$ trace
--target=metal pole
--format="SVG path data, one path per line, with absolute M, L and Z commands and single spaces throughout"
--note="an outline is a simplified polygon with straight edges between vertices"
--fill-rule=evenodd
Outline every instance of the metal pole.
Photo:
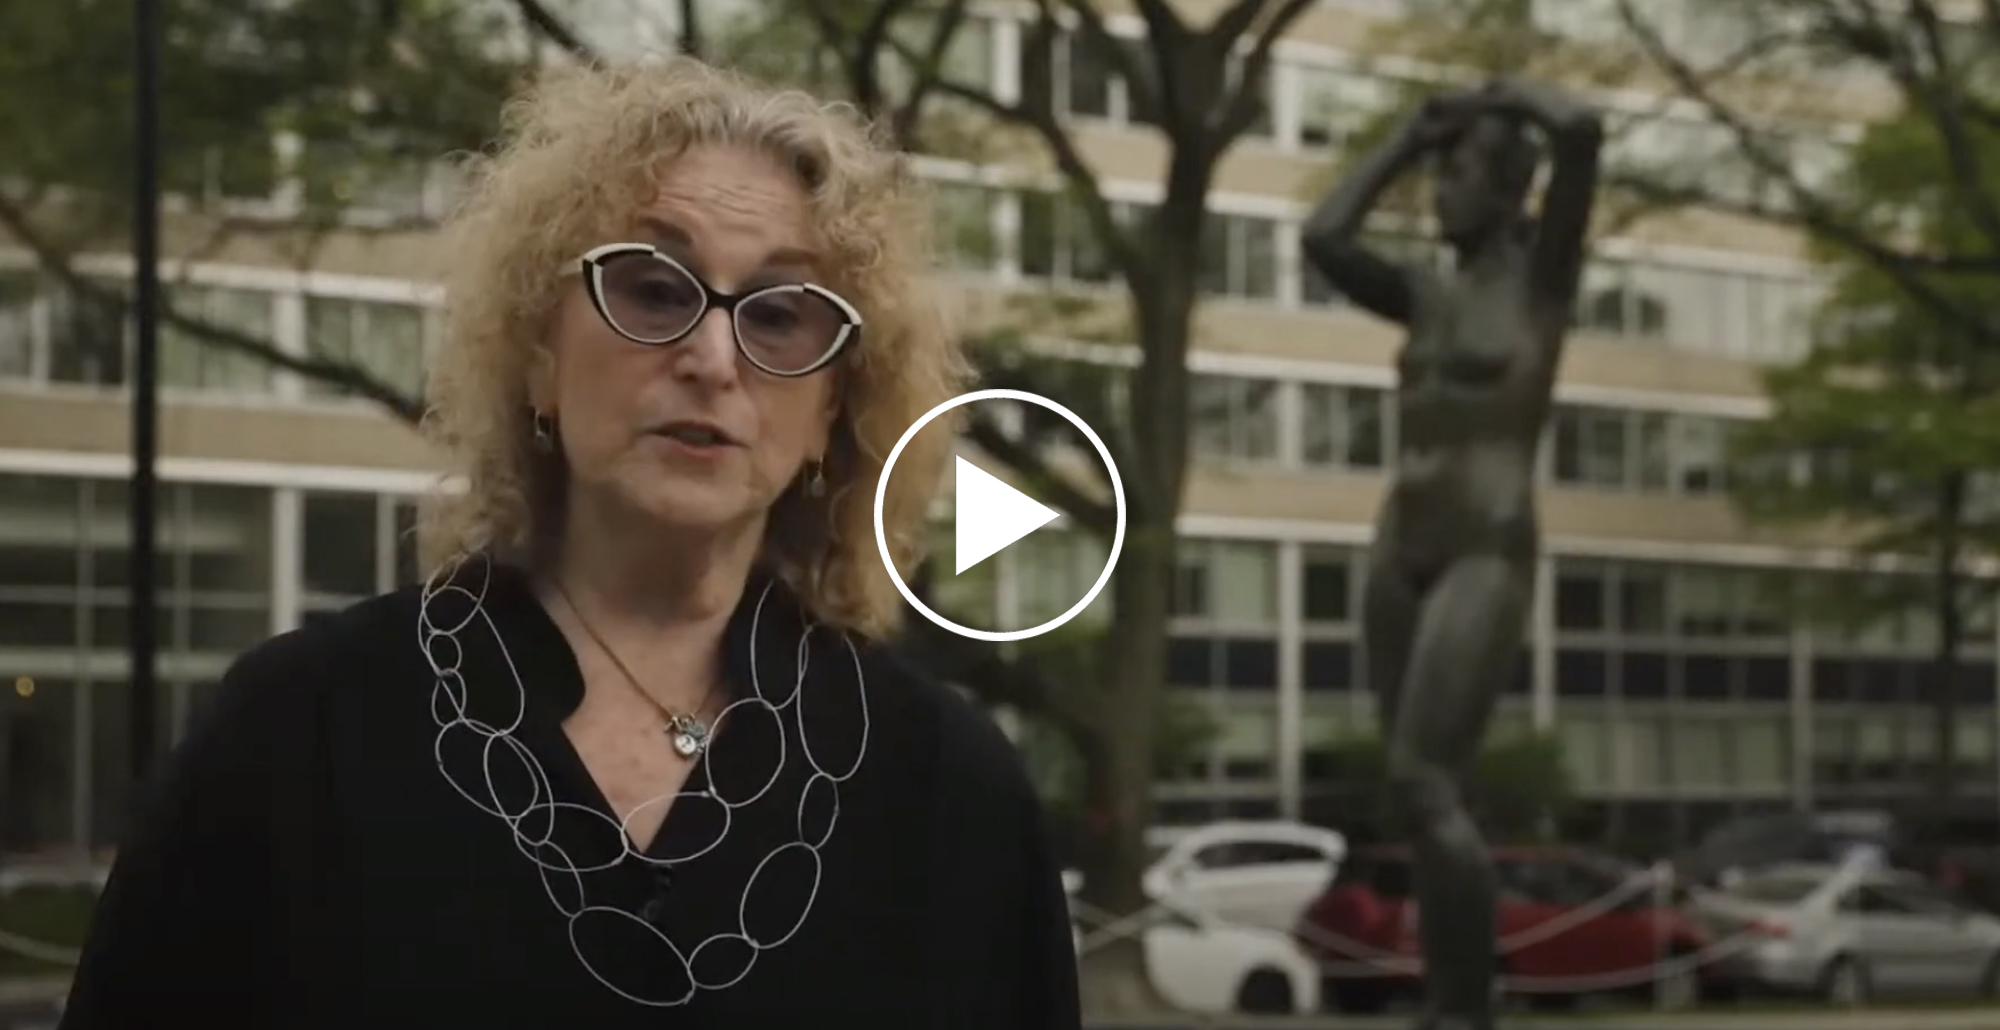
M 156 481 L 158 382 L 159 117 L 161 14 L 159 0 L 135 0 L 135 24 L 133 229 L 135 356 L 132 383 L 132 478 L 130 486 L 129 655 L 129 738 L 131 773 L 135 783 L 143 781 L 153 767 L 157 708 L 156 650 L 157 640 Z

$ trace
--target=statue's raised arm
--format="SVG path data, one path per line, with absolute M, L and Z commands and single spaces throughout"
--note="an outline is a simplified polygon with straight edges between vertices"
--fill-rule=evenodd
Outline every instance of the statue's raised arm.
M 1504 78 L 1489 85 L 1473 97 L 1470 107 L 1499 114 L 1517 116 L 1541 129 L 1549 144 L 1550 177 L 1543 196 L 1534 243 L 1530 284 L 1536 301 L 1554 305 L 1565 320 L 1572 307 L 1586 252 L 1586 242 L 1598 185 L 1603 137 L 1603 121 L 1597 110 L 1548 85 Z
M 1356 304 L 1388 320 L 1407 324 L 1411 313 L 1413 271 L 1366 248 L 1359 237 L 1382 193 L 1426 156 L 1458 133 L 1464 122 L 1461 97 L 1446 95 L 1427 99 L 1391 133 L 1388 139 L 1359 161 L 1344 179 L 1323 199 L 1306 222 L 1303 232 L 1303 254 L 1329 283 Z

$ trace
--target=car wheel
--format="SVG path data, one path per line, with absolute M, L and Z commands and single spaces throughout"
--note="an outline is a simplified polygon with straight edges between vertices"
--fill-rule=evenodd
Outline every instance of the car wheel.
M 1833 960 L 1821 976 L 1822 996 L 1831 1004 L 1844 1007 L 1859 1007 L 1868 1003 L 1870 991 L 1866 970 L 1855 960 L 1847 956 L 1840 956 Z
M 1251 971 L 1245 978 L 1238 992 L 1237 1008 L 1240 1012 L 1255 1014 L 1292 1014 L 1296 1010 L 1292 987 L 1288 976 L 1277 970 L 1264 968 Z
M 1335 1009 L 1342 1013 L 1361 1015 L 1379 1014 L 1388 1008 L 1394 993 L 1390 984 L 1378 979 L 1328 978 L 1325 982 L 1324 996 L 1331 1000 Z

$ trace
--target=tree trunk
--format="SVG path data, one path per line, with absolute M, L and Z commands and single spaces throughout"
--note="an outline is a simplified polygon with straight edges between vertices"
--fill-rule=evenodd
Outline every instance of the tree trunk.
M 1157 525 L 1133 524 L 1113 587 L 1117 616 L 1106 644 L 1109 682 L 1085 763 L 1085 813 L 1079 844 L 1084 886 L 1080 896 L 1097 920 L 1085 919 L 1086 936 L 1106 918 L 1121 921 L 1142 911 L 1149 905 L 1140 881 L 1146 862 L 1145 831 L 1152 821 L 1153 749 L 1164 673 L 1168 608 L 1175 558 L 1171 532 Z M 1082 955 L 1085 1011 L 1102 1015 L 1144 1014 L 1165 1008 L 1147 972 L 1142 949 L 1144 921 Z
M 1161 274 L 1143 289 L 1133 283 L 1135 322 L 1143 355 L 1133 375 L 1126 419 L 1130 468 L 1119 470 L 1126 487 L 1129 515 L 1126 540 L 1113 583 L 1114 619 L 1105 643 L 1107 681 L 1085 751 L 1085 803 L 1079 843 L 1085 913 L 1122 921 L 1142 913 L 1149 904 L 1141 881 L 1146 862 L 1145 830 L 1152 823 L 1155 740 L 1163 700 L 1170 606 L 1177 559 L 1176 523 L 1185 476 L 1187 448 L 1188 376 L 1186 361 L 1195 283 L 1192 244 L 1179 256 L 1161 258 Z M 1081 955 L 1084 1011 L 1097 1016 L 1142 1015 L 1171 1010 L 1153 983 L 1144 961 L 1143 918 L 1131 920 L 1129 931 Z M 1160 209 L 1158 229 L 1186 231 L 1185 240 L 1199 239 L 1202 193 L 1193 204 L 1171 200 Z

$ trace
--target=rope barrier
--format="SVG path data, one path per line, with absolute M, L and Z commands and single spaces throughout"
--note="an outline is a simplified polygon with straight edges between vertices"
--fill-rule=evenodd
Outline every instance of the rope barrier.
M 1627 970 L 1582 976 L 1538 977 L 1504 974 L 1499 978 L 1505 990 L 1521 993 L 1585 993 L 1628 989 L 1685 975 L 1751 948 L 1763 935 L 1754 929 L 1722 938 L 1696 950 Z M 1503 959 L 1525 948 L 1554 939 L 1598 919 L 1649 890 L 1655 892 L 1658 906 L 1665 909 L 1666 872 L 1658 866 L 1625 879 L 1606 893 L 1530 928 L 1496 939 L 1496 956 Z M 1420 975 L 1421 960 L 1306 923 L 1284 934 L 1288 939 L 1342 954 L 1343 958 L 1315 961 L 1321 975 L 1337 979 L 1371 979 Z M 1191 920 L 1183 910 L 1156 900 L 1138 911 L 1120 918 L 1072 897 L 1071 914 L 1084 929 L 1077 948 L 1081 956 L 1119 939 L 1138 938 L 1162 922 Z M 73 967 L 80 959 L 80 949 L 34 939 L 0 928 L 0 950 L 37 961 Z M 1194 926 L 1255 929 L 1277 934 L 1272 928 L 1230 923 L 1203 916 L 1192 920 Z
M 36 961 L 69 967 L 74 967 L 80 959 L 80 949 L 35 940 L 0 928 L 0 952 L 10 953 Z
M 1561 977 L 1502 974 L 1497 978 L 1506 991 L 1525 994 L 1576 994 L 1625 990 L 1696 973 L 1701 967 L 1746 951 L 1765 938 L 1761 931 L 1747 930 L 1708 943 L 1701 948 L 1630 969 L 1597 974 Z M 1256 929 L 1343 954 L 1344 958 L 1314 962 L 1323 976 L 1335 979 L 1373 979 L 1421 975 L 1421 960 L 1304 923 L 1287 932 L 1204 917 L 1192 920 L 1198 926 Z M 1599 918 L 1650 889 L 1655 893 L 1657 907 L 1668 908 L 1666 890 L 1670 882 L 1666 868 L 1658 866 L 1626 878 L 1606 893 L 1535 926 L 1496 940 L 1496 956 L 1503 959 L 1525 948 L 1559 937 Z M 1136 937 L 1163 920 L 1191 918 L 1181 910 L 1156 900 L 1138 912 L 1120 918 L 1072 897 L 1072 914 L 1089 928 L 1079 944 L 1080 956 L 1120 938 Z M 1853 875 L 1863 864 L 1850 861 L 1834 875 Z M 1991 951 L 1989 946 L 1968 946 L 1965 953 Z M 1668 942 L 1662 937 L 1658 942 L 1664 952 Z

